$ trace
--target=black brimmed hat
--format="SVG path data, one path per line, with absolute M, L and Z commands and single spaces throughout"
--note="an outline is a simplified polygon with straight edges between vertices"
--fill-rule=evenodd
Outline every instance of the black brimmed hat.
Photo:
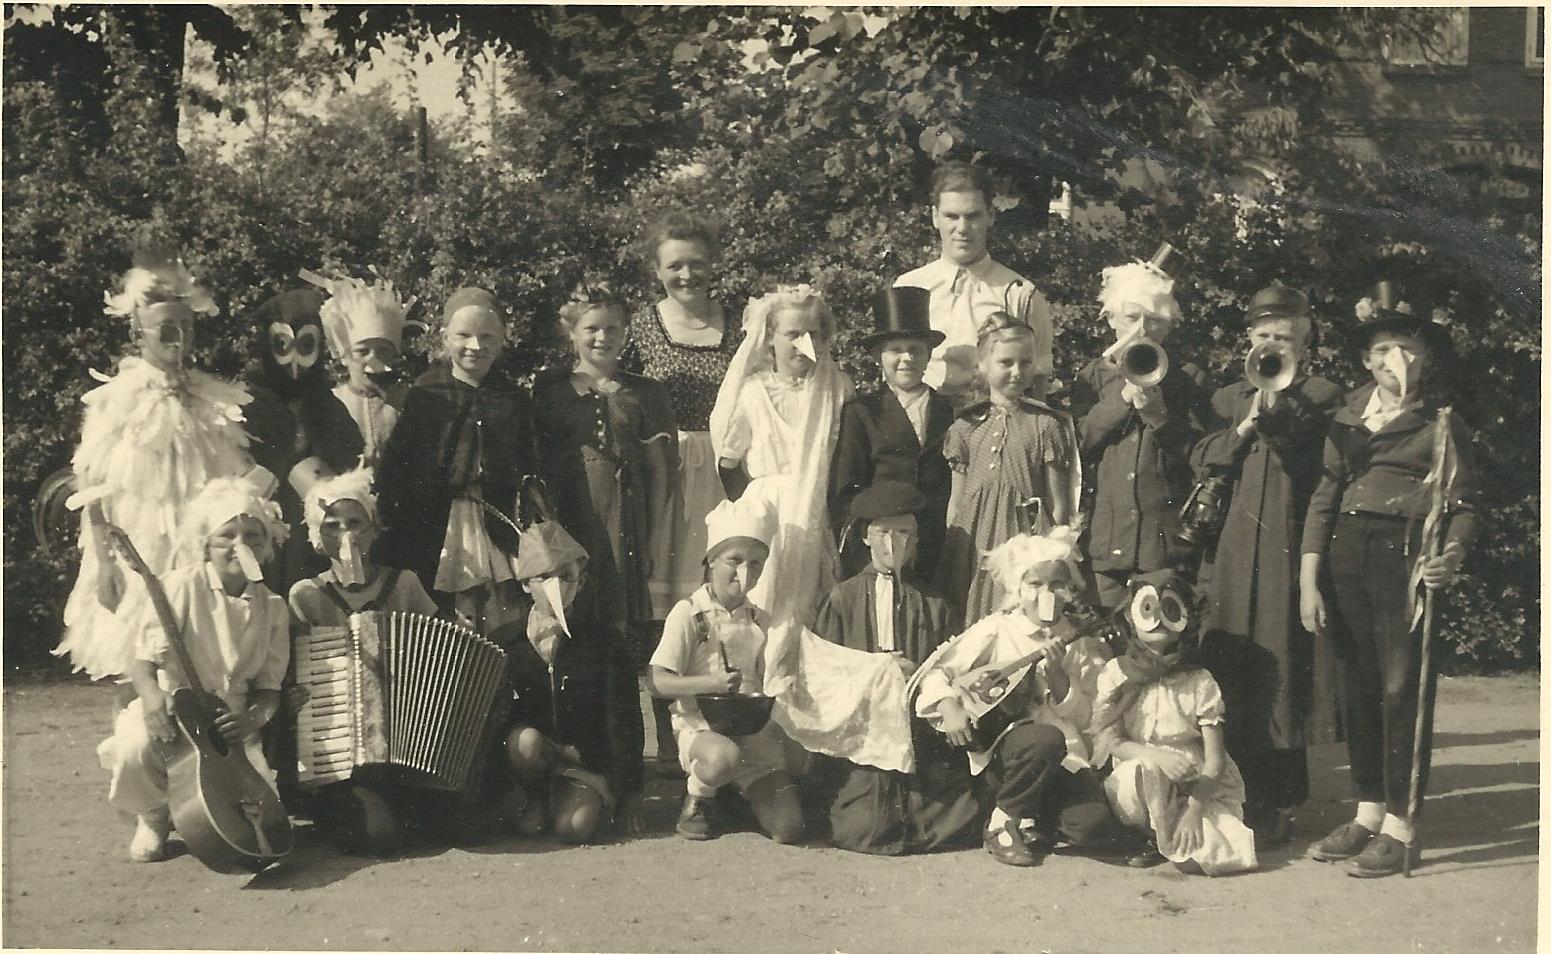
M 926 506 L 927 499 L 914 485 L 902 481 L 881 480 L 874 483 L 856 495 L 851 502 L 849 514 L 852 521 L 870 521 L 883 518 L 917 513 Z
M 1425 341 L 1429 349 L 1435 353 L 1449 351 L 1452 343 L 1447 330 L 1432 319 L 1431 305 L 1423 300 L 1408 297 L 1394 281 L 1382 280 L 1375 284 L 1372 297 L 1361 299 L 1355 308 L 1359 323 L 1347 334 L 1347 342 L 1352 349 L 1359 353 L 1367 349 L 1376 335 L 1383 332 L 1389 332 L 1413 335 Z

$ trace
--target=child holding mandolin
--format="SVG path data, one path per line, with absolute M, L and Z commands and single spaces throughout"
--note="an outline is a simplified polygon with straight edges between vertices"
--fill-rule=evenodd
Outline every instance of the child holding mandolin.
M 167 604 L 159 607 L 149 588 L 155 578 L 141 561 L 128 560 L 147 580 L 147 586 L 130 589 L 123 611 L 136 649 L 129 673 L 138 698 L 116 716 L 114 735 L 99 745 L 99 760 L 111 773 L 109 804 L 138 816 L 129 851 L 132 860 L 146 862 L 164 859 L 170 824 L 167 756 L 161 745 L 176 742 L 181 735 L 170 709 L 175 688 L 203 687 L 225 706 L 213 724 L 226 743 L 243 746 L 251 763 L 273 785 L 259 742 L 259 732 L 279 710 L 281 685 L 289 660 L 288 616 L 285 601 L 262 585 L 261 564 L 286 537 L 279 507 L 241 478 L 218 478 L 207 483 L 182 514 L 180 566 L 161 580 Z M 168 616 L 182 624 L 181 646 L 174 644 L 162 621 Z M 187 674 L 182 660 L 187 659 L 195 672 Z
M 1034 866 L 1059 839 L 1083 848 L 1101 845 L 1119 834 L 1097 775 L 1089 763 L 1089 726 L 1097 677 L 1110 656 L 1101 640 L 1063 618 L 1063 609 L 1080 591 L 1075 531 L 1059 526 L 1046 535 L 1018 534 L 987 554 L 986 567 L 1005 594 L 1002 607 L 938 649 L 922 664 L 911 684 L 915 712 L 967 754 L 971 773 L 983 779 L 994 804 L 983 839 L 985 849 L 998 861 L 1013 866 Z

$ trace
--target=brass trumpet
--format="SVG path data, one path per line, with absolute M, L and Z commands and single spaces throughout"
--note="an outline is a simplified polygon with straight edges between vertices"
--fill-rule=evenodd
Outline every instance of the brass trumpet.
M 1286 389 L 1293 381 L 1297 368 L 1297 359 L 1286 345 L 1275 342 L 1267 342 L 1256 346 L 1250 351 L 1245 360 L 1246 380 L 1259 391 L 1277 392 Z
M 1162 347 L 1145 336 L 1142 332 L 1141 321 L 1137 325 L 1130 335 L 1107 348 L 1103 355 L 1112 359 L 1120 369 L 1127 381 L 1138 388 L 1146 388 L 1158 385 L 1169 372 L 1169 358 Z

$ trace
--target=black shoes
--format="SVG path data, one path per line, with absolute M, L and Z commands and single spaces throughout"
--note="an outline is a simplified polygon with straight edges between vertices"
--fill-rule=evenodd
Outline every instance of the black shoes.
M 1408 845 L 1387 834 L 1380 833 L 1369 841 L 1366 847 L 1350 861 L 1346 871 L 1349 876 L 1363 878 L 1379 878 L 1402 873 L 1407 851 L 1411 856 L 1411 865 L 1413 869 L 1420 864 L 1420 848 L 1414 844 Z
M 1041 855 L 1035 853 L 1025 841 L 1019 830 L 1017 819 L 1009 819 L 999 826 L 989 828 L 985 831 L 983 842 L 985 848 L 997 861 L 1011 866 L 1030 867 L 1038 865 L 1042 859 Z
M 687 793 L 676 827 L 678 834 L 685 839 L 699 841 L 708 840 L 714 837 L 712 829 L 712 799 L 700 797 Z
M 1344 823 L 1311 847 L 1310 856 L 1318 861 L 1325 862 L 1344 861 L 1358 856 L 1375 837 L 1375 832 L 1354 822 Z

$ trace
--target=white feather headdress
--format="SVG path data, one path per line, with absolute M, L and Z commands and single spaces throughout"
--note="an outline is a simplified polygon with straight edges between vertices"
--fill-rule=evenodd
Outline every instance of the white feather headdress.
M 181 257 L 174 249 L 152 239 L 139 239 L 132 250 L 132 268 L 122 277 L 122 290 L 118 293 L 104 292 L 105 313 L 130 318 L 140 307 L 162 301 L 182 300 L 194 313 L 210 316 L 219 315 L 219 310 L 210 295 L 187 269 Z
M 371 270 L 374 279 L 371 283 L 349 276 L 327 277 L 305 269 L 298 272 L 301 278 L 325 290 L 330 296 L 320 310 L 320 317 L 331 349 L 336 356 L 342 358 L 359 342 L 376 338 L 386 339 L 401 348 L 404 326 L 412 324 L 423 329 L 424 323 L 406 320 L 406 313 L 415 304 L 416 298 L 402 299 L 393 283 L 379 274 L 373 266 Z

